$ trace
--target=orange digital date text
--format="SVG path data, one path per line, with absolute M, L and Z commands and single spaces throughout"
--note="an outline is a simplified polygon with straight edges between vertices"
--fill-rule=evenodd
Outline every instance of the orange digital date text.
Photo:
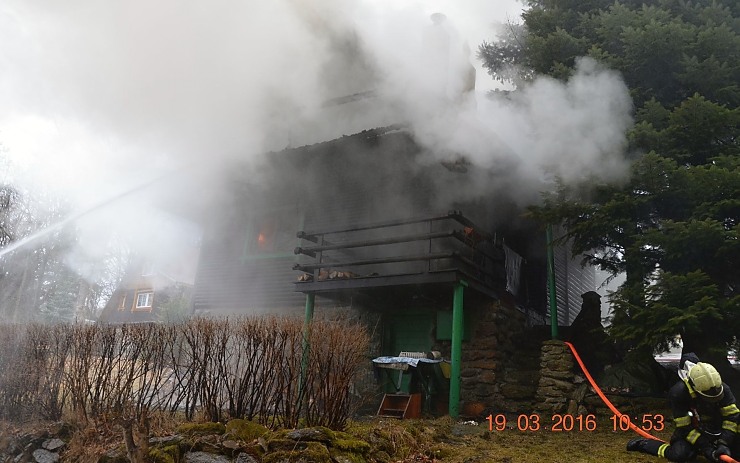
M 505 414 L 487 415 L 489 431 L 503 431 L 507 429 L 513 429 L 523 432 L 536 432 L 540 431 L 559 432 L 595 432 L 598 426 L 596 416 L 592 414 L 582 415 L 560 414 L 551 415 L 548 422 L 546 417 L 535 413 L 517 415 L 516 420 L 507 418 Z M 665 428 L 664 417 L 660 414 L 645 414 L 640 418 L 632 418 L 627 415 L 614 415 L 610 418 L 612 431 L 628 431 L 636 427 L 648 432 L 653 431 L 660 432 Z
M 510 428 L 508 418 L 502 414 L 490 415 L 486 418 L 489 425 L 489 431 L 502 431 L 508 428 L 512 429 L 516 429 L 523 432 L 535 432 L 543 430 L 554 432 L 561 432 L 584 431 L 591 432 L 597 430 L 596 416 L 591 414 L 587 415 L 553 414 L 548 422 L 538 414 L 521 414 L 517 416 L 515 427 L 512 419 Z

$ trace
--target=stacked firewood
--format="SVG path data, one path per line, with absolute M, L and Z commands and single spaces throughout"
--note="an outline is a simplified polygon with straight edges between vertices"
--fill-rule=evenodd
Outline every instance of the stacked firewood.
M 320 269 L 317 280 L 320 281 L 342 279 L 346 279 L 357 278 L 359 275 L 353 272 L 347 271 L 341 271 L 329 269 Z M 298 282 L 306 282 L 314 280 L 314 276 L 309 273 L 302 273 L 298 278 Z

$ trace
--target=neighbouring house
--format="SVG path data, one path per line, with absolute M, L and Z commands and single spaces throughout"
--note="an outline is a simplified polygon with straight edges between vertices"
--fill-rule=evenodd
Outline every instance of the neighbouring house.
M 192 314 L 192 294 L 199 249 L 195 245 L 179 249 L 177 257 L 161 262 L 153 263 L 149 261 L 142 263 L 140 258 L 130 264 L 121 281 L 111 296 L 98 318 L 98 322 L 112 324 L 166 322 L 181 320 Z
M 191 300 L 200 251 L 201 225 L 196 222 L 192 214 L 194 200 L 189 194 L 188 182 L 176 174 L 170 178 L 161 180 L 159 184 L 162 190 L 149 197 L 149 204 L 137 206 L 137 213 L 147 217 L 147 227 L 135 227 L 124 236 L 116 263 L 121 261 L 121 278 L 97 319 L 101 323 L 142 323 L 176 321 L 189 316 L 192 312 Z
M 192 283 L 178 281 L 164 274 L 153 273 L 125 279 L 114 292 L 102 312 L 98 321 L 102 323 L 141 323 L 173 321 L 188 316 L 190 312 L 190 297 L 192 290 Z

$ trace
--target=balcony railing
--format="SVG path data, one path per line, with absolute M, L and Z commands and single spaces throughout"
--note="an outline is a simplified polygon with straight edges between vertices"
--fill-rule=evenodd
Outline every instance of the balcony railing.
M 293 269 L 303 272 L 298 283 L 315 283 L 349 280 L 343 287 L 364 287 L 430 283 L 460 279 L 488 288 L 493 288 L 504 283 L 506 278 L 503 248 L 494 235 L 481 228 L 457 211 L 452 211 L 446 214 L 428 217 L 396 220 L 334 229 L 311 231 L 299 231 L 297 235 L 306 244 L 294 249 L 295 254 L 302 256 L 302 261 L 294 265 Z

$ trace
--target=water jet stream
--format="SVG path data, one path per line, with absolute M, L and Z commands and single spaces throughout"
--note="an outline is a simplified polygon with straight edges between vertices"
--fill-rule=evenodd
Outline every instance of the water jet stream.
M 174 174 L 179 171 L 186 169 L 182 168 L 158 176 L 104 200 L 81 211 L 72 214 L 64 219 L 35 232 L 19 240 L 12 242 L 0 250 L 0 259 L 9 254 L 32 243 L 56 230 L 63 228 L 66 225 L 106 207 L 124 198 L 142 190 L 150 187 L 162 179 Z

